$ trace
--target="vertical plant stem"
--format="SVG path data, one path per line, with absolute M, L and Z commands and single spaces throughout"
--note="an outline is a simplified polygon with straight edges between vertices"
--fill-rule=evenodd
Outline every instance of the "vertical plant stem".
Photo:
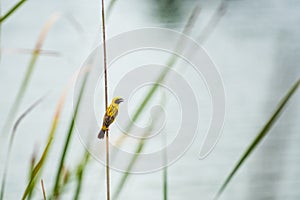
M 106 45 L 106 39 L 105 20 L 105 15 L 104 0 L 102 0 L 102 28 L 103 46 L 103 53 L 104 69 L 104 73 L 105 91 L 105 110 L 107 109 L 108 105 L 108 93 L 107 74 L 107 64 Z M 110 180 L 109 161 L 109 134 L 107 129 L 106 132 L 106 186 L 107 196 L 107 200 L 110 200 Z
M 107 193 L 107 200 L 110 200 L 110 178 L 109 163 L 109 142 L 108 129 L 106 132 L 106 177 Z
M 107 63 L 106 46 L 106 36 L 105 19 L 105 13 L 104 4 L 104 0 L 102 0 L 102 29 L 103 45 L 103 50 L 104 72 L 105 91 L 105 110 L 107 109 L 108 105 L 108 92 L 107 75 Z

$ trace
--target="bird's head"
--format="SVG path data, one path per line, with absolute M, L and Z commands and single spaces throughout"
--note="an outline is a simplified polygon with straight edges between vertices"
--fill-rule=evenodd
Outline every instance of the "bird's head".
M 120 97 L 117 97 L 113 98 L 112 102 L 118 104 L 122 103 L 124 100 L 124 99 Z

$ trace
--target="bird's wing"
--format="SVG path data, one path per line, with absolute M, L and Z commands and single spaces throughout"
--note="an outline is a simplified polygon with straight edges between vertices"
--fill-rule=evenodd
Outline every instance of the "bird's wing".
M 111 104 L 108 108 L 106 113 L 104 117 L 103 126 L 104 124 L 107 128 L 111 123 L 113 123 L 118 113 L 118 106 L 113 104 Z
M 106 125 L 104 126 L 109 127 L 110 124 L 114 121 L 115 117 L 113 116 L 105 115 L 104 118 L 103 125 Z

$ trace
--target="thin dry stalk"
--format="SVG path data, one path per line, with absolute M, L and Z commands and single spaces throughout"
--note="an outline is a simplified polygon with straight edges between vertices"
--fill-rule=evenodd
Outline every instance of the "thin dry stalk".
M 46 194 L 44 184 L 43 179 L 41 179 L 41 184 L 43 195 L 44 200 L 46 200 Z
M 0 51 L 1 54 L 33 54 L 35 50 L 34 49 L 18 48 L 1 48 Z M 57 57 L 63 55 L 60 52 L 52 50 L 42 50 L 41 48 L 40 53 L 40 55 L 49 56 L 53 56 Z
M 104 69 L 104 73 L 105 91 L 105 110 L 107 109 L 108 105 L 108 93 L 107 74 L 107 64 L 106 45 L 106 39 L 105 20 L 105 15 L 104 0 L 102 0 L 102 28 L 103 46 L 103 53 Z M 106 131 L 106 184 L 107 200 L 110 200 L 110 179 L 109 162 L 109 134 L 107 129 Z

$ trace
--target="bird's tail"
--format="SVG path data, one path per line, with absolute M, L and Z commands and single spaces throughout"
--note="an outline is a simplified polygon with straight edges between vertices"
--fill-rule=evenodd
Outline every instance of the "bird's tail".
M 105 131 L 102 129 L 101 129 L 98 135 L 99 140 L 100 139 L 103 139 L 105 134 Z

